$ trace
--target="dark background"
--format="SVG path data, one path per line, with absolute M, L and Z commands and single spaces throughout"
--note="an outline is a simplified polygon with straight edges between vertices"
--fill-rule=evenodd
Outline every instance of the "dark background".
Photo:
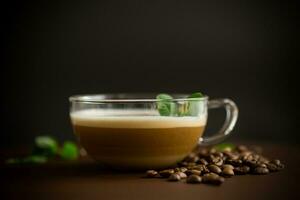
M 3 115 L 0 145 L 6 147 L 29 144 L 37 134 L 52 134 L 62 139 L 73 138 L 68 116 L 68 97 L 73 94 L 92 93 L 141 92 L 177 92 L 190 93 L 199 90 L 213 98 L 228 97 L 236 102 L 240 110 L 240 116 L 233 138 L 299 144 L 300 135 L 297 126 L 299 117 L 296 113 L 298 88 L 296 81 L 297 75 L 295 57 L 299 54 L 297 41 L 298 37 L 296 17 L 299 8 L 292 1 L 278 2 L 255 2 L 241 3 L 206 1 L 109 1 L 17 1 L 13 0 L 1 6 L 1 67 L 3 72 L 1 76 L 1 115 Z M 215 130 L 221 122 L 221 113 L 210 117 L 209 124 L 210 130 Z

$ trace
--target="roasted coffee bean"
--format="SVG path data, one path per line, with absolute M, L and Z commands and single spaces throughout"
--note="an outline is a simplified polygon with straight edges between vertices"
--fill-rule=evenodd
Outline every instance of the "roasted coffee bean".
M 217 174 L 220 174 L 222 171 L 218 166 L 214 165 L 209 165 L 208 167 L 209 171 Z
M 167 169 L 165 170 L 159 171 L 159 175 L 164 178 L 168 178 L 170 175 L 174 173 L 174 170 L 172 169 Z
M 230 160 L 238 160 L 239 159 L 239 155 L 232 153 L 231 153 L 227 155 L 227 158 Z
M 219 157 L 223 157 L 224 156 L 222 152 L 217 152 L 213 154 L 214 156 Z
M 192 153 L 194 154 L 191 154 L 184 159 L 186 162 L 193 163 L 198 161 L 199 159 L 199 158 L 196 154 Z
M 213 159 L 212 162 L 214 164 L 218 166 L 221 166 L 223 163 L 223 159 L 221 157 L 217 157 Z
M 284 164 L 280 163 L 281 164 L 277 165 L 278 169 L 280 170 L 284 169 L 285 165 L 284 167 Z
M 181 167 L 180 170 L 182 172 L 186 172 L 188 169 L 185 167 Z
M 189 183 L 196 184 L 197 183 L 201 183 L 202 182 L 202 178 L 200 176 L 193 174 L 189 176 L 188 175 L 186 182 Z
M 267 169 L 268 168 L 270 172 L 274 172 L 279 171 L 279 170 L 276 164 L 272 163 L 268 163 L 267 165 Z
M 256 167 L 253 172 L 254 174 L 265 175 L 263 174 L 268 174 L 269 172 L 268 168 L 262 167 Z
M 187 178 L 187 175 L 185 173 L 181 172 L 179 172 L 175 173 L 179 175 L 181 179 Z
M 224 164 L 223 166 L 222 164 L 222 169 L 228 168 L 233 169 L 235 168 L 231 165 L 229 164 Z
M 180 172 L 181 171 L 180 168 L 178 168 L 178 167 L 174 169 L 175 174 L 176 172 Z
M 193 174 L 197 175 L 201 175 L 201 171 L 193 169 L 194 170 L 188 170 L 184 173 L 186 173 L 187 176 L 188 174 L 188 176 Z
M 276 165 L 280 165 L 281 164 L 280 160 L 276 159 L 274 160 L 273 160 L 269 163 L 272 163 Z
M 250 155 L 251 155 L 252 152 L 250 151 L 243 151 L 245 152 L 241 152 L 240 155 L 242 157 L 246 157 Z
M 267 167 L 267 165 L 263 163 L 259 163 L 258 161 L 257 166 L 258 167 L 268 168 Z
M 170 175 L 168 179 L 168 181 L 175 181 L 173 182 L 178 181 L 181 179 L 181 178 L 179 174 L 175 173 L 174 173 Z
M 208 163 L 205 159 L 201 158 L 202 159 L 199 159 L 198 163 L 205 165 L 208 165 Z
M 153 170 L 147 170 L 146 175 L 147 178 L 152 178 L 157 177 L 158 173 L 157 171 Z
M 234 173 L 238 175 L 241 175 L 246 174 L 250 172 L 250 167 L 248 166 L 242 166 L 238 167 L 235 167 L 234 169 Z
M 201 171 L 205 171 L 206 167 L 205 165 L 200 164 L 195 166 L 194 165 L 193 169 Z
M 253 160 L 245 160 L 244 163 L 252 168 L 255 168 L 257 165 L 257 161 Z
M 234 160 L 230 159 L 225 161 L 227 162 L 225 163 L 232 165 L 236 167 L 241 166 L 243 164 L 242 160 Z
M 219 185 L 225 181 L 226 180 L 222 177 L 221 177 L 214 173 L 207 173 L 209 174 L 205 174 L 202 178 L 203 182 L 206 183 L 212 184 Z
M 248 151 L 248 148 L 244 145 L 239 145 L 239 147 L 238 145 L 236 149 L 240 152 Z
M 222 171 L 222 175 L 226 177 L 229 177 L 234 176 L 234 172 L 233 168 L 227 167 L 225 167 Z

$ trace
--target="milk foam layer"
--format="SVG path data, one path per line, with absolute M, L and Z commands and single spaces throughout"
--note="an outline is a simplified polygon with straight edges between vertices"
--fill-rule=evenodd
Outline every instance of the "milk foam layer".
M 160 116 L 156 110 L 151 111 L 147 110 L 115 110 L 117 109 L 111 110 L 90 109 L 86 110 L 76 111 L 71 113 L 71 118 L 73 125 L 88 126 L 92 127 L 115 128 L 165 128 L 188 127 L 194 127 L 205 126 L 206 122 L 206 115 L 200 116 L 170 117 L 172 116 Z

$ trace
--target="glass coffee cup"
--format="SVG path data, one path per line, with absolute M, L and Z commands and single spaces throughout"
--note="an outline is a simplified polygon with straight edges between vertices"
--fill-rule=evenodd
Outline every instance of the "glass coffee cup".
M 188 95 L 180 94 L 171 94 L 174 99 L 162 100 L 156 98 L 156 95 L 146 94 L 103 94 L 99 95 L 77 95 L 69 98 L 71 104 L 70 115 L 73 129 L 78 138 L 81 145 L 93 159 L 102 164 L 117 169 L 158 169 L 167 167 L 175 164 L 180 161 L 199 145 L 208 145 L 217 143 L 221 141 L 230 134 L 235 125 L 238 115 L 238 109 L 234 102 L 228 99 L 221 99 L 209 100 L 207 96 L 196 98 L 188 98 Z M 226 118 L 221 130 L 212 136 L 204 137 L 203 134 L 207 121 L 208 110 L 214 108 L 219 108 L 224 107 L 226 111 Z M 172 112 L 167 113 L 163 112 L 165 107 L 167 110 L 172 108 Z

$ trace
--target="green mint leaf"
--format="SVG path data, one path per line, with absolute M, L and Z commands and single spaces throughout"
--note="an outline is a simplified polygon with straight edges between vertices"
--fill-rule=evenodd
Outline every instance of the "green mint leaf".
M 11 158 L 5 161 L 7 162 L 4 163 L 9 164 L 30 164 L 28 163 L 33 164 L 42 164 L 47 162 L 48 158 L 46 156 L 36 155 L 30 155 L 32 156 L 28 156 L 23 158 Z
M 172 101 L 173 97 L 167 94 L 160 94 L 158 95 L 157 95 L 156 99 L 160 101 L 157 102 L 157 108 L 161 116 L 170 116 L 176 114 L 176 104 Z
M 230 143 L 223 143 L 219 144 L 212 147 L 214 148 L 218 151 L 222 151 L 226 149 L 231 149 L 231 150 L 235 148 L 235 145 Z
M 18 164 L 22 162 L 22 160 L 18 158 L 10 158 L 6 160 L 5 163 L 8 164 Z
M 201 110 L 201 103 L 203 102 L 198 99 L 201 98 L 204 96 L 201 92 L 198 92 L 191 94 L 188 98 L 192 100 L 189 100 L 188 105 L 188 115 L 193 116 L 197 116 Z
M 56 140 L 51 137 L 47 136 L 39 136 L 35 138 L 35 144 L 33 152 L 34 155 L 40 155 L 53 156 L 57 154 L 58 152 L 58 145 Z
M 202 98 L 204 96 L 201 92 L 197 92 L 192 94 L 187 98 Z
M 23 163 L 27 163 L 40 164 L 46 163 L 48 159 L 46 156 L 36 155 L 32 155 L 27 157 L 26 156 L 23 160 L 22 159 Z
M 70 141 L 66 141 L 63 146 L 61 150 L 60 154 L 63 159 L 70 160 L 74 160 L 78 158 L 79 152 L 76 144 L 75 143 Z

